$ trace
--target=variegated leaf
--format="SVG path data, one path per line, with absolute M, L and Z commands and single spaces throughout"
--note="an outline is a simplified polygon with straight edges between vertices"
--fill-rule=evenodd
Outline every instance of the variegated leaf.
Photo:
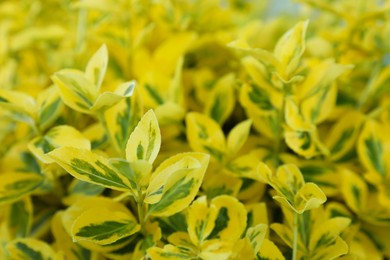
M 113 141 L 115 146 L 118 151 L 125 151 L 128 140 L 132 132 L 141 118 L 143 114 L 143 110 L 142 101 L 139 92 L 136 88 L 132 96 L 124 99 L 117 104 L 110 108 L 104 113 L 105 119 L 107 123 L 109 133 Z
M 18 172 L 9 172 L 0 174 L 1 181 L 0 184 L 0 205 L 2 204 L 11 203 L 16 201 L 30 194 L 34 191 L 38 189 L 42 185 L 44 181 L 43 176 L 35 173 L 27 172 L 20 173 Z
M 126 158 L 131 162 L 137 160 L 145 160 L 152 164 L 156 158 L 160 149 L 161 143 L 161 135 L 158 122 L 153 110 L 149 110 L 141 119 L 137 126 L 131 134 L 128 140 L 126 147 Z
M 218 238 L 223 241 L 230 241 L 234 243 L 236 241 L 241 237 L 244 232 L 246 227 L 247 213 L 244 205 L 235 198 L 231 196 L 222 195 L 213 199 L 210 204 L 210 207 L 215 207 L 215 211 L 218 213 L 215 219 L 214 227 L 212 231 L 208 237 L 209 240 Z
M 351 210 L 352 209 L 356 213 L 361 213 L 366 210 L 368 194 L 368 190 L 367 185 L 357 174 L 349 170 L 346 169 L 341 172 L 342 174 L 342 181 L 341 190 L 343 195 L 345 199 L 345 202 Z
M 266 236 L 268 226 L 264 224 L 258 224 L 258 225 L 248 228 L 247 233 L 246 231 L 246 236 L 249 240 L 253 248 L 253 250 L 255 253 L 255 255 L 257 251 L 258 253 L 260 249 Z
M 235 89 L 234 90 L 235 84 L 235 76 L 232 74 L 227 74 L 219 79 L 214 85 L 209 98 L 207 99 L 205 107 L 205 114 L 217 122 L 222 125 L 230 115 L 234 108 L 235 104 L 235 99 L 234 95 Z
M 123 238 L 131 235 L 140 230 L 140 227 L 133 216 L 129 213 L 125 213 L 121 211 L 113 211 L 98 207 L 96 208 L 92 208 L 82 213 L 73 223 L 71 233 L 74 241 L 86 240 L 101 245 L 105 245 L 113 243 Z
M 387 176 L 388 172 L 388 166 L 385 159 L 385 155 L 389 153 L 388 148 L 389 138 L 387 134 L 389 129 L 385 126 L 378 123 L 374 121 L 367 121 L 364 126 L 362 131 L 359 137 L 357 144 L 359 159 L 363 164 L 369 171 L 376 172 L 379 176 L 383 177 Z
M 117 171 L 117 169 L 110 164 L 108 159 L 88 150 L 69 147 L 61 147 L 63 148 L 58 148 L 49 153 L 48 156 L 56 162 L 70 174 L 80 180 L 96 184 L 116 190 L 125 191 L 129 191 L 131 187 L 129 180 L 123 175 Z
M 36 118 L 37 107 L 34 99 L 30 96 L 22 92 L 8 90 L 1 88 L 0 91 L 0 106 L 3 110 L 4 115 L 12 120 L 26 123 L 32 126 L 34 126 Z
M 209 162 L 209 156 L 201 153 L 183 153 L 172 157 L 166 160 L 156 169 L 151 178 L 149 186 L 146 193 L 145 203 L 149 203 L 148 215 L 161 216 L 167 216 L 172 215 L 182 210 L 189 205 L 197 194 Z
M 90 109 L 95 112 L 104 111 L 108 109 L 122 100 L 126 98 L 131 96 L 133 93 L 136 83 L 135 81 L 129 81 L 131 82 L 126 82 L 121 84 L 116 88 L 114 92 L 104 92 L 98 96 L 92 107 Z
M 90 59 L 88 62 L 85 73 L 87 79 L 95 85 L 97 90 L 101 89 L 100 88 L 105 75 L 108 63 L 108 51 L 106 45 L 102 45 Z
M 52 151 L 57 148 L 66 146 L 67 147 L 71 147 L 90 150 L 91 146 L 90 141 L 86 138 L 76 129 L 70 126 L 63 125 L 51 128 L 44 136 L 37 137 L 32 140 L 28 145 L 29 150 L 38 158 L 45 163 L 52 163 L 55 161 L 48 156 L 46 154 Z
M 285 258 L 279 249 L 272 241 L 268 239 L 264 239 L 261 245 L 259 250 L 257 251 L 256 258 L 254 259 L 259 260 L 265 259 L 274 260 L 284 260 Z
M 12 239 L 19 238 L 27 237 L 29 236 L 32 223 L 33 213 L 33 206 L 30 197 L 25 198 L 17 201 L 11 204 L 8 209 L 7 215 L 7 219 L 8 231 Z
M 45 260 L 51 260 L 56 258 L 56 254 L 50 246 L 46 243 L 42 241 L 36 239 L 30 238 L 25 238 L 21 239 L 17 239 L 12 241 L 13 242 L 8 243 L 6 247 L 8 252 L 12 259 L 24 259 Z
M 91 113 L 90 109 L 93 105 L 98 95 L 98 90 L 91 81 L 86 78 L 84 74 L 80 71 L 68 69 L 65 69 L 55 73 L 52 77 L 51 77 L 58 89 L 62 99 L 65 104 L 78 112 L 90 114 Z
M 37 120 L 39 124 L 40 129 L 43 130 L 49 127 L 59 116 L 63 108 L 63 104 L 58 92 L 54 86 L 53 86 L 45 90 L 40 93 L 37 98 L 38 110 L 38 116 Z
M 210 154 L 212 157 L 218 161 L 222 160 L 224 156 L 226 147 L 225 141 L 225 137 L 219 125 L 213 120 L 205 115 L 196 112 L 192 112 L 187 114 L 186 119 L 186 124 L 187 138 L 190 145 L 193 151 L 202 152 Z
M 278 41 L 275 47 L 274 52 L 275 57 L 281 62 L 283 69 L 284 73 L 283 77 L 287 79 L 294 73 L 298 66 L 302 55 L 304 52 L 306 47 L 305 42 L 306 31 L 308 26 L 308 20 L 297 23 L 292 29 L 291 29 L 284 34 Z
M 190 238 L 192 242 L 195 246 L 200 246 L 203 242 L 211 233 L 215 226 L 215 222 L 217 215 L 217 209 L 212 206 L 208 206 L 206 197 L 203 196 L 194 201 L 188 210 L 187 220 L 188 224 L 188 233 Z
M 252 120 L 248 119 L 236 125 L 229 133 L 227 137 L 227 148 L 229 151 L 230 155 L 235 155 L 242 147 L 245 143 L 248 138 L 250 131 L 251 126 L 252 124 Z

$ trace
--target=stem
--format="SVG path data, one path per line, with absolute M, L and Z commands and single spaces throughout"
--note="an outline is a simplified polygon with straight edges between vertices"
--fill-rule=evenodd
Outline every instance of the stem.
M 293 223 L 293 247 L 292 260 L 296 260 L 297 258 L 298 240 L 298 213 L 296 212 L 294 212 Z
M 285 106 L 286 102 L 285 100 L 287 95 L 285 90 L 283 97 L 282 106 L 277 116 L 277 123 L 276 121 L 277 126 L 276 133 L 276 138 L 273 153 L 275 167 L 279 166 L 278 154 L 280 153 L 282 143 L 281 141 L 283 132 L 283 128 L 282 126 L 285 121 L 285 115 L 284 117 L 285 111 Z
M 138 191 L 137 208 L 138 214 L 138 218 L 141 228 L 141 232 L 144 233 L 145 216 L 144 207 L 144 196 L 142 192 L 143 191 Z

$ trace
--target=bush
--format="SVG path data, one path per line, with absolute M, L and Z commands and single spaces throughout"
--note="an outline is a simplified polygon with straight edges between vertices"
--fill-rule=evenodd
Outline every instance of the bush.
M 55 0 L 17 1 L 5 0 L 0 5 L 0 33 L 3 39 L 0 48 L 0 248 L 0 259 L 295 259 L 381 259 L 390 257 L 390 123 L 389 10 L 388 1 L 354 1 L 300 0 L 293 14 L 271 16 L 265 1 L 223 0 L 174 1 L 106 0 L 63 1 Z

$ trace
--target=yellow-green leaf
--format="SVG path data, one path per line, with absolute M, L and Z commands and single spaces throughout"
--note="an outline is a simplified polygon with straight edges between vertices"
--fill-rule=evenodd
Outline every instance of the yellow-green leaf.
M 369 171 L 376 172 L 379 176 L 384 177 L 387 175 L 388 170 L 388 166 L 385 159 L 385 155 L 389 153 L 388 148 L 389 138 L 387 134 L 389 129 L 385 126 L 373 121 L 367 121 L 364 126 L 362 131 L 359 137 L 357 144 L 359 159 L 363 164 Z
M 4 109 L 4 115 L 8 117 L 12 120 L 23 122 L 28 124 L 34 126 L 36 118 L 35 119 L 37 109 L 35 101 L 32 97 L 22 92 L 8 90 L 1 88 L 0 91 L 0 108 Z
M 256 226 L 248 228 L 247 233 L 246 231 L 246 236 L 249 240 L 253 248 L 254 253 L 259 252 L 259 251 L 262 245 L 266 235 L 268 226 L 264 224 L 257 224 Z
M 361 213 L 366 209 L 368 193 L 368 189 L 366 183 L 355 173 L 346 169 L 341 172 L 342 174 L 342 181 L 341 190 L 345 200 L 345 202 L 351 210 L 352 209 L 356 213 Z
M 129 213 L 125 213 L 121 211 L 113 211 L 97 207 L 99 208 L 91 208 L 83 213 L 74 221 L 71 229 L 73 240 L 76 241 L 85 240 L 93 242 L 100 245 L 105 245 L 113 243 L 120 239 L 131 235 L 140 230 L 140 227 L 133 216 Z
M 17 201 L 10 205 L 7 212 L 7 221 L 8 231 L 12 239 L 19 238 L 27 237 L 30 235 L 30 231 L 32 223 L 33 213 L 33 206 L 30 197 L 25 198 Z
M 264 239 L 261 245 L 259 250 L 257 252 L 257 259 L 261 259 L 278 260 L 284 260 L 285 258 L 279 249 L 272 241 L 268 239 Z
M 63 148 L 58 148 L 47 154 L 56 162 L 70 174 L 80 180 L 92 183 L 116 190 L 125 191 L 129 191 L 131 186 L 128 179 L 120 173 L 110 164 L 108 159 L 88 150 L 69 147 L 61 147 Z
M 192 112 L 187 114 L 186 119 L 186 127 L 187 137 L 189 144 L 193 151 L 208 153 L 209 154 L 218 161 L 221 161 L 224 157 L 226 145 L 225 142 L 225 137 L 219 125 L 213 120 L 205 115 L 196 112 Z
M 149 204 L 148 214 L 156 216 L 167 216 L 172 215 L 186 208 L 192 201 L 197 194 L 209 162 L 209 155 L 201 153 L 181 153 L 166 160 L 156 169 L 151 178 L 149 188 L 148 186 L 145 202 Z
M 137 160 L 145 160 L 152 164 L 156 158 L 160 149 L 161 143 L 161 135 L 158 122 L 153 110 L 149 110 L 141 119 L 137 126 L 131 134 L 128 140 L 126 147 L 126 158 L 131 162 Z
M 165 245 L 164 248 L 154 247 L 148 249 L 147 252 L 151 259 L 160 260 L 180 260 L 187 259 L 189 260 L 194 258 L 190 255 L 182 252 L 176 247 L 172 245 Z
M 320 207 L 323 203 L 324 204 L 327 199 L 326 195 L 324 193 L 316 184 L 312 183 L 307 183 L 303 185 L 299 191 L 295 196 L 294 203 L 294 207 L 296 211 L 300 214 L 304 212 L 305 211 Z
M 294 73 L 298 66 L 300 61 L 301 57 L 305 50 L 305 38 L 306 32 L 308 25 L 308 20 L 297 23 L 292 29 L 291 29 L 284 34 L 278 41 L 275 47 L 274 52 L 275 57 L 281 62 L 284 72 L 286 79 L 288 79 Z
M 106 45 L 103 44 L 96 53 L 92 56 L 88 62 L 85 73 L 87 79 L 95 85 L 97 90 L 101 89 L 100 88 L 105 75 L 108 63 L 108 51 Z
M 58 92 L 54 86 L 53 86 L 45 90 L 40 93 L 37 98 L 38 110 L 38 118 L 37 118 L 39 125 L 40 129 L 43 130 L 50 126 L 59 116 L 63 108 L 63 104 Z
M 252 120 L 248 119 L 236 125 L 230 132 L 227 137 L 227 150 L 228 148 L 230 154 L 233 155 L 237 153 L 242 147 L 245 143 L 249 135 L 251 126 L 252 124 Z
M 66 146 L 67 147 L 71 147 L 90 150 L 91 146 L 90 141 L 86 138 L 76 129 L 70 126 L 64 125 L 51 128 L 44 136 L 34 138 L 28 145 L 29 150 L 38 158 L 45 163 L 52 163 L 55 161 L 48 156 L 46 154 L 52 151 L 57 148 Z
M 36 239 L 30 238 L 24 238 L 22 239 L 18 239 L 11 241 L 13 242 L 8 243 L 6 247 L 8 252 L 12 259 L 19 259 L 50 260 L 55 259 L 56 255 L 52 248 L 46 243 L 42 241 Z
M 211 233 L 208 237 L 209 240 L 218 238 L 223 241 L 230 241 L 234 243 L 236 241 L 241 237 L 246 228 L 247 214 L 246 210 L 243 204 L 241 203 L 234 197 L 226 195 L 222 195 L 213 199 L 210 204 L 210 207 L 215 207 L 217 214 L 215 221 L 214 227 Z
M 90 114 L 90 109 L 93 105 L 98 95 L 98 91 L 92 82 L 87 79 L 84 74 L 80 71 L 68 69 L 65 69 L 55 73 L 52 77 L 51 77 L 58 89 L 62 99 L 66 105 L 79 112 Z
M 104 111 L 116 104 L 123 99 L 127 97 L 130 97 L 133 93 L 136 83 L 135 81 L 129 81 L 131 82 L 126 82 L 121 84 L 116 88 L 114 92 L 104 92 L 98 96 L 95 102 L 91 108 L 90 109 L 95 112 Z
M 234 94 L 235 90 L 235 78 L 234 74 L 227 74 L 219 79 L 213 87 L 213 89 L 210 94 L 210 97 L 207 99 L 205 107 L 205 112 L 209 117 L 213 119 L 221 125 L 222 125 L 230 115 L 234 108 L 235 102 L 235 98 Z
M 215 226 L 215 222 L 217 215 L 217 209 L 213 206 L 208 206 L 206 197 L 203 196 L 194 201 L 188 210 L 187 220 L 188 226 L 188 233 L 190 238 L 192 242 L 195 246 L 200 246 L 203 242 L 210 234 Z
M 35 173 L 25 172 L 21 173 L 17 172 L 8 172 L 0 174 L 0 180 L 1 178 L 0 187 L 0 204 L 11 203 L 18 200 L 23 197 L 28 195 L 38 188 L 42 185 L 44 181 L 43 176 Z

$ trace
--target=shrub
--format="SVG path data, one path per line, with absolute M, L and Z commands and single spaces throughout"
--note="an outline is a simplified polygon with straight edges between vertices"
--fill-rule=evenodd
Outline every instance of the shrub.
M 294 17 L 290 14 L 271 16 L 265 2 L 236 0 L 152 1 L 126 0 L 43 1 L 5 0 L 0 5 L 0 33 L 4 39 L 0 47 L 0 180 L 0 259 L 9 259 L 348 259 L 381 259 L 390 257 L 390 173 L 388 162 L 390 157 L 389 46 L 389 5 L 387 1 L 353 1 L 299 0 Z

